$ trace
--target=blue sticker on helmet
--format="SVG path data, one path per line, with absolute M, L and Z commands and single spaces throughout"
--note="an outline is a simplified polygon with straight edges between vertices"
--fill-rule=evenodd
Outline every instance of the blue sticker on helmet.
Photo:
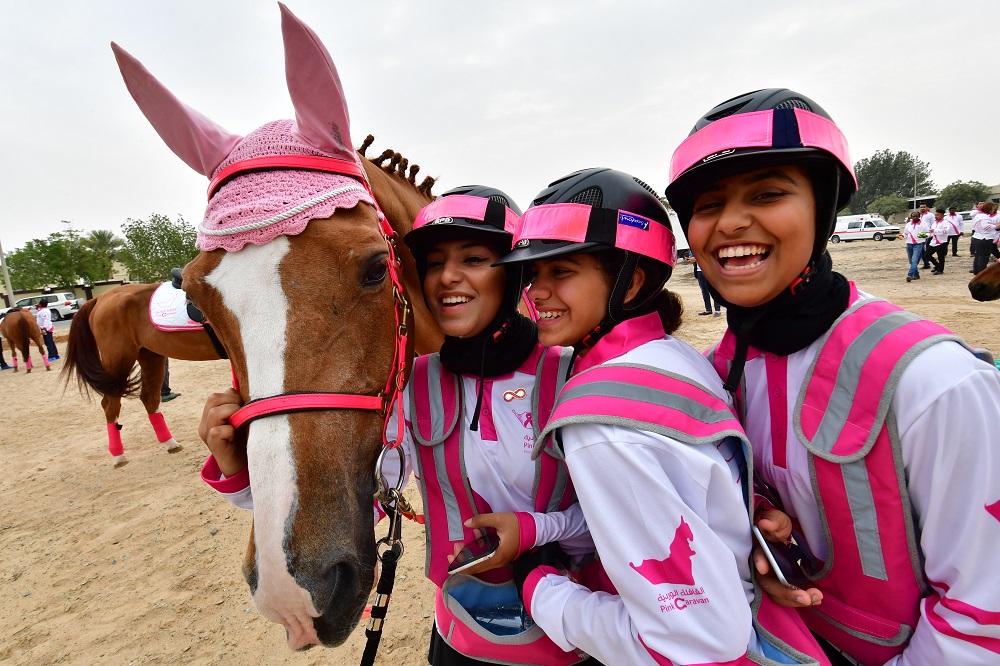
M 649 221 L 642 217 L 619 211 L 618 216 L 618 224 L 641 229 L 648 232 L 649 225 Z

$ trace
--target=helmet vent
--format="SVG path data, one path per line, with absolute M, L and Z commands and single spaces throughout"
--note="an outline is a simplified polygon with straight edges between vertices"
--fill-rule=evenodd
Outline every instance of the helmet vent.
M 782 101 L 774 106 L 775 109 L 797 108 L 812 112 L 812 109 L 806 101 L 798 98 L 791 98 Z
M 603 201 L 603 193 L 600 187 L 593 186 L 578 193 L 569 199 L 568 203 L 574 203 L 583 204 L 598 208 L 602 207 Z
M 633 176 L 633 180 L 639 185 L 649 192 L 652 195 L 657 198 L 659 198 L 658 194 L 653 188 L 643 181 Z
M 510 207 L 510 203 L 508 199 L 502 196 L 498 195 L 490 195 L 487 199 L 500 203 L 506 207 Z

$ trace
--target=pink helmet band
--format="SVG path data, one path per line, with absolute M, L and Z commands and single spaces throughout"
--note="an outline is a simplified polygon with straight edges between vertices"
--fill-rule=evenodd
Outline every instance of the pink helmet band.
M 773 133 L 775 110 L 768 110 L 749 113 L 735 114 L 711 123 L 689 137 L 675 150 L 671 159 L 669 183 L 673 183 L 678 177 L 700 162 L 708 162 L 715 158 L 739 149 L 750 148 L 775 148 Z M 847 170 L 856 182 L 846 139 L 836 124 L 824 117 L 803 109 L 793 108 L 801 146 L 820 149 L 833 155 Z
M 477 196 L 459 195 L 455 194 L 442 197 L 434 201 L 420 210 L 413 225 L 413 230 L 429 225 L 446 223 L 451 218 L 458 218 L 485 221 L 486 214 L 490 199 Z M 504 229 L 507 233 L 514 234 L 519 226 L 520 218 L 514 211 L 504 206 Z
M 589 234 L 593 210 L 601 210 L 585 204 L 559 203 L 541 205 L 528 209 L 521 218 L 521 225 L 514 239 L 515 249 L 519 241 L 544 240 L 566 241 L 581 243 L 594 241 L 597 234 Z M 610 211 L 616 214 L 614 247 L 644 255 L 673 267 L 676 261 L 676 247 L 673 235 L 669 228 L 654 220 L 624 210 Z

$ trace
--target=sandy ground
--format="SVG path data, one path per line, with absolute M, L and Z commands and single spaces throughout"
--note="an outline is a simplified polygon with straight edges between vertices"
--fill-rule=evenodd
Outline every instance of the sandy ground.
M 286 649 L 283 629 L 260 617 L 253 608 L 239 568 L 250 527 L 250 514 L 232 507 L 202 484 L 197 474 L 206 452 L 195 431 L 203 399 L 215 387 L 226 387 L 229 378 L 226 362 L 171 362 L 172 388 L 183 396 L 163 406 L 164 416 L 184 450 L 169 456 L 156 442 L 140 402 L 126 401 L 121 419 L 129 465 L 113 470 L 106 448 L 105 422 L 98 403 L 87 403 L 74 389 L 63 392 L 58 372 L 0 373 L 0 411 L 4 425 L 0 438 L 4 474 L 0 478 L 0 661 L 5 664 L 341 664 L 357 664 L 363 647 L 363 626 L 341 648 L 292 653 Z M 1000 352 L 1000 303 L 973 302 L 966 288 L 971 262 L 965 241 L 961 258 L 948 257 L 947 273 L 906 284 L 905 248 L 901 242 L 860 242 L 831 246 L 835 267 L 868 291 L 948 326 L 971 342 Z M 377 664 L 423 665 L 432 609 L 432 585 L 422 577 L 423 537 L 412 523 L 405 526 L 406 545 Z M 669 285 L 683 296 L 687 311 L 679 336 L 702 350 L 722 334 L 726 319 L 696 316 L 703 306 L 690 266 L 680 266 Z

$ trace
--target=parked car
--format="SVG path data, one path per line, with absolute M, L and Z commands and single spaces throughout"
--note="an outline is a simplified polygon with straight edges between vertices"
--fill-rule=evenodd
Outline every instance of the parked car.
M 44 298 L 48 304 L 52 320 L 56 321 L 73 316 L 86 300 L 78 297 L 72 292 L 57 292 L 57 293 L 47 294 L 20 299 L 14 303 L 14 307 L 21 308 L 28 308 L 33 315 L 37 312 L 37 304 Z
M 889 225 L 879 215 L 867 214 L 863 215 L 842 216 L 837 218 L 834 234 L 829 239 L 831 243 L 848 242 L 855 240 L 871 239 L 876 241 L 887 240 L 896 240 L 900 232 L 899 226 Z

